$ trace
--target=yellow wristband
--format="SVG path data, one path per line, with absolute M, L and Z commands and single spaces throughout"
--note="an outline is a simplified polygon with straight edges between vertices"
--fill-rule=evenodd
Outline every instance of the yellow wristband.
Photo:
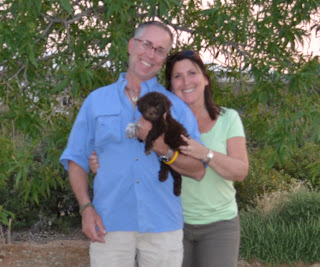
M 178 151 L 175 151 L 175 153 L 173 157 L 170 161 L 166 162 L 164 162 L 165 164 L 169 165 L 173 163 L 177 158 L 179 153 Z

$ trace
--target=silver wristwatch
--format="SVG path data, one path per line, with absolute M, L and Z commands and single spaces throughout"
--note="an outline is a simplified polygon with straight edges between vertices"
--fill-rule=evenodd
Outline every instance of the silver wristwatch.
M 165 155 L 159 156 L 159 160 L 162 162 L 166 162 L 170 161 L 170 159 L 173 155 L 174 150 L 173 152 L 173 150 L 169 148 L 168 153 Z
M 210 160 L 214 157 L 213 151 L 211 150 L 210 149 L 207 155 L 207 160 L 204 162 L 208 164 Z

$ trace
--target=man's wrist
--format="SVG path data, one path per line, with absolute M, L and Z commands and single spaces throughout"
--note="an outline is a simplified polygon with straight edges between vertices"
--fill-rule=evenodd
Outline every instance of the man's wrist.
M 170 160 L 174 156 L 174 152 L 170 147 L 166 155 L 159 156 L 159 160 L 163 162 L 169 162 Z
M 171 161 L 165 162 L 164 161 L 165 164 L 170 165 L 174 162 L 175 162 L 179 154 L 178 150 L 177 152 L 176 150 L 175 153 L 173 157 L 171 157 L 173 158 L 169 160 Z
M 85 204 L 81 206 L 80 205 L 79 212 L 81 216 L 82 214 L 85 209 L 89 207 L 93 207 L 94 209 L 94 205 L 90 202 L 89 202 Z

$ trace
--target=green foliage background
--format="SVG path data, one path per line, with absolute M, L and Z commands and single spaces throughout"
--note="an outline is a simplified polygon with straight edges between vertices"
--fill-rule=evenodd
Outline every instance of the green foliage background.
M 241 113 L 246 130 L 250 154 L 253 159 L 250 175 L 245 183 L 259 182 L 259 178 L 264 177 L 267 182 L 274 172 L 281 173 L 281 179 L 286 176 L 310 180 L 315 187 L 319 186 L 320 174 L 319 154 L 320 124 L 320 105 L 319 101 L 320 81 L 320 66 L 318 57 L 306 56 L 296 50 L 296 46 L 310 37 L 310 32 L 301 26 L 308 23 L 313 30 L 320 32 L 319 0 L 276 0 L 212 1 L 211 5 L 203 7 L 202 1 L 154 0 L 141 1 L 107 0 L 100 1 L 52 0 L 0 0 L 0 125 L 1 129 L 0 144 L 0 222 L 6 224 L 11 211 L 21 215 L 35 204 L 41 211 L 49 202 L 54 212 L 58 206 L 70 206 L 71 193 L 66 174 L 58 160 L 64 148 L 75 117 L 83 100 L 92 90 L 115 81 L 119 73 L 126 70 L 128 41 L 133 35 L 134 27 L 143 21 L 157 19 L 170 25 L 177 38 L 173 50 L 188 48 L 205 51 L 215 58 L 222 55 L 226 58 L 226 69 L 217 74 L 212 71 L 211 76 L 215 84 L 214 97 L 217 104 L 235 108 Z M 265 182 L 248 193 L 254 195 L 271 187 Z M 248 191 L 241 191 L 239 186 L 239 199 L 245 199 Z M 219 75 L 229 78 L 227 83 L 218 83 Z M 253 196 L 249 196 L 248 203 L 252 203 Z M 215 66 L 209 62 L 208 67 Z

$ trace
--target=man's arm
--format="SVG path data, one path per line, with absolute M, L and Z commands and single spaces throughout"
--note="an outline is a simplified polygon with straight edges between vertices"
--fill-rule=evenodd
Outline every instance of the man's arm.
M 170 166 L 176 171 L 182 175 L 190 177 L 198 181 L 201 181 L 205 173 L 205 166 L 201 161 L 190 156 L 184 155 L 180 153 L 176 159 Z M 169 147 L 164 141 L 164 136 L 160 136 L 153 144 L 153 151 L 159 155 L 165 155 L 168 153 Z M 144 141 L 146 137 L 152 126 L 152 124 L 141 116 L 139 120 L 140 127 L 137 135 L 140 139 Z
M 88 191 L 88 177 L 86 171 L 76 163 L 70 160 L 68 164 L 69 174 L 69 178 L 70 184 L 79 204 L 79 207 L 91 202 Z M 98 215 L 93 206 L 87 206 L 82 212 L 82 232 L 93 242 L 100 242 L 104 243 L 105 242 L 103 238 L 106 233 L 105 227 L 104 227 L 100 216 Z
M 201 161 L 190 156 L 185 155 L 179 152 L 178 156 L 170 166 L 176 171 L 182 175 L 187 176 L 194 179 L 198 181 L 201 181 L 205 173 L 205 167 L 203 163 Z M 159 155 L 159 156 L 168 154 L 167 153 L 170 148 L 164 141 L 164 137 L 160 136 L 154 143 L 153 147 L 153 151 Z

